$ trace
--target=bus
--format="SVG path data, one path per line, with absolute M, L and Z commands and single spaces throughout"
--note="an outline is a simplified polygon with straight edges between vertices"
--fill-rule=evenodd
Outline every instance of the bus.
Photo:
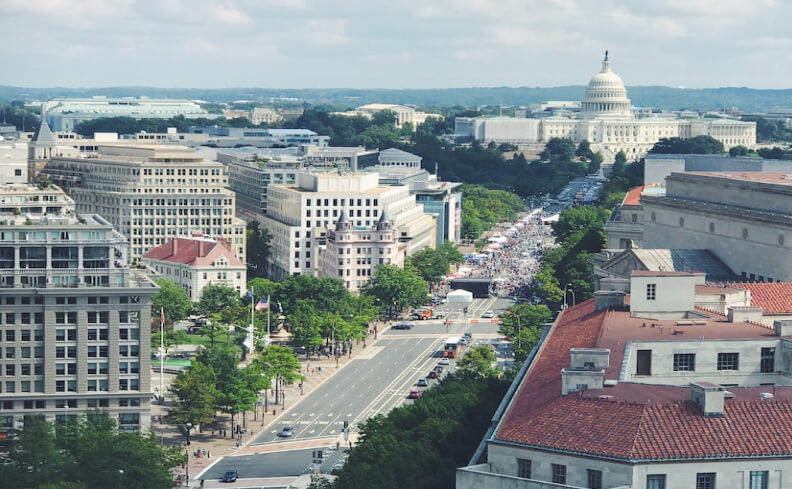
M 459 337 L 451 337 L 446 339 L 444 343 L 443 358 L 454 358 L 461 352 L 462 344 Z

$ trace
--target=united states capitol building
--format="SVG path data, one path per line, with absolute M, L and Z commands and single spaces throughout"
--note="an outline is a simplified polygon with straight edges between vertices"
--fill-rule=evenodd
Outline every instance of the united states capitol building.
M 555 137 L 569 139 L 576 143 L 586 139 L 590 142 L 594 151 L 602 151 L 606 159 L 622 150 L 631 160 L 643 156 L 662 138 L 689 138 L 702 135 L 709 136 L 721 142 L 726 149 L 740 145 L 752 148 L 756 143 L 756 124 L 727 118 L 705 118 L 685 119 L 672 115 L 635 115 L 623 81 L 611 68 L 611 62 L 606 51 L 601 70 L 590 79 L 578 112 L 566 110 L 564 115 L 558 115 L 542 118 L 513 118 L 495 117 L 455 118 L 455 136 L 462 140 L 474 140 L 484 143 L 492 141 L 498 143 L 527 144 L 544 143 Z

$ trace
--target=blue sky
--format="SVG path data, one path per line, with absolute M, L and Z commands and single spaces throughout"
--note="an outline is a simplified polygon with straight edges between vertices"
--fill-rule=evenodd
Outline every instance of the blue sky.
M 605 48 L 610 51 L 614 70 L 630 85 L 656 85 L 698 87 L 745 86 L 760 88 L 789 88 L 792 84 L 792 2 L 777 0 L 657 0 L 652 2 L 607 0 L 33 0 L 0 0 L 0 29 L 5 40 L 0 60 L 0 84 L 41 87 L 150 86 L 166 87 L 391 88 L 433 88 L 487 86 L 538 86 L 583 85 L 598 68 Z

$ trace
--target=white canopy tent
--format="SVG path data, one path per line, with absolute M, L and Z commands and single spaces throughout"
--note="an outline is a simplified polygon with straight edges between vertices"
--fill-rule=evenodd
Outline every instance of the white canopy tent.
M 448 293 L 446 297 L 448 303 L 471 303 L 473 298 L 473 293 L 466 290 L 458 289 L 452 291 Z

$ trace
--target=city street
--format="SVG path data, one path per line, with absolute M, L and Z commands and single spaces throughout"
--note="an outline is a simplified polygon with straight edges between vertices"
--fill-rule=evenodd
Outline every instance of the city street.
M 463 314 L 464 304 L 441 304 L 435 311 L 445 313 L 452 324 L 445 324 L 445 320 L 410 321 L 416 326 L 409 330 L 389 330 L 383 334 L 377 343 L 369 346 L 344 367 L 309 394 L 299 399 L 286 399 L 287 412 L 248 443 L 245 451 L 262 452 L 225 457 L 198 477 L 208 480 L 217 479 L 227 470 L 240 470 L 240 484 L 231 487 L 245 487 L 245 479 L 251 479 L 252 487 L 260 487 L 258 479 L 266 478 L 293 477 L 313 471 L 310 449 L 333 446 L 338 442 L 342 448 L 347 444 L 342 432 L 345 420 L 349 423 L 353 443 L 360 423 L 377 414 L 384 414 L 396 407 L 413 401 L 405 399 L 419 378 L 425 377 L 439 361 L 438 351 L 442 349 L 444 339 L 449 336 L 459 336 L 468 331 L 473 334 L 473 345 L 492 344 L 497 348 L 500 338 L 497 331 L 499 325 L 491 319 L 482 319 L 481 315 L 489 309 L 497 313 L 514 304 L 509 298 L 474 299 L 468 306 L 468 315 Z M 334 458 L 322 465 L 322 472 L 331 471 L 334 464 L 342 463 L 342 453 L 333 452 Z M 277 435 L 285 425 L 294 428 L 293 436 L 280 439 Z M 454 370 L 453 362 L 446 369 L 446 374 Z M 299 400 L 299 404 L 289 409 L 289 404 Z M 429 380 L 429 389 L 437 381 Z M 498 352 L 507 351 L 499 347 Z

